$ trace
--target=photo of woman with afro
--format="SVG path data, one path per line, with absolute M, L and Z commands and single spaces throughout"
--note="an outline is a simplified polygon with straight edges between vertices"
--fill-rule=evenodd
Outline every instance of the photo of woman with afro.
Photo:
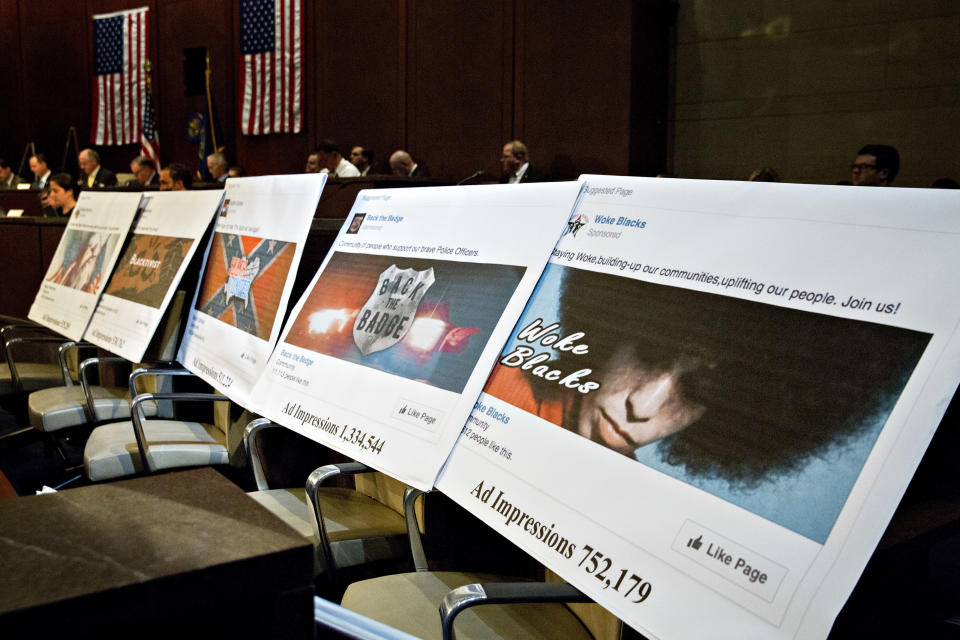
M 576 344 L 587 345 L 587 351 L 552 349 L 536 340 L 516 340 L 509 344 L 486 389 L 490 394 L 627 457 L 642 459 L 641 453 L 666 467 L 679 468 L 683 475 L 747 489 L 792 473 L 859 436 L 868 428 L 887 418 L 930 338 L 929 334 L 858 320 L 854 320 L 554 265 L 548 267 L 552 284 L 537 293 L 557 300 L 553 318 L 545 305 L 529 307 L 518 327 L 559 325 L 555 332 L 562 336 L 583 332 Z M 599 385 L 585 392 L 535 374 L 535 368 L 505 367 L 506 355 L 519 344 L 553 355 L 547 366 L 566 374 L 589 369 L 582 377 Z

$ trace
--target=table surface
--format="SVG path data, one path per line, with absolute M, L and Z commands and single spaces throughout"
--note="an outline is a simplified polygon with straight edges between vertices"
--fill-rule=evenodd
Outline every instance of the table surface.
M 13 611 L 150 584 L 148 591 L 156 597 L 159 584 L 190 590 L 186 579 L 202 579 L 208 590 L 212 584 L 223 596 L 232 589 L 278 591 L 312 586 L 312 545 L 251 499 L 241 489 L 212 469 L 199 469 L 67 490 L 59 493 L 0 500 L 0 615 Z M 220 577 L 229 575 L 230 582 L 223 584 Z

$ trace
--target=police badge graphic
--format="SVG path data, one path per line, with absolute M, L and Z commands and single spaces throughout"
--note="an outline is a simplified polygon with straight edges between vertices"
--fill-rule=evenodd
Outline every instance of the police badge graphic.
M 366 355 L 389 348 L 404 338 L 409 331 L 422 298 L 435 281 L 434 271 L 432 267 L 423 271 L 412 269 L 400 269 L 393 264 L 380 274 L 378 285 L 359 312 L 353 328 L 354 341 L 362 354 Z

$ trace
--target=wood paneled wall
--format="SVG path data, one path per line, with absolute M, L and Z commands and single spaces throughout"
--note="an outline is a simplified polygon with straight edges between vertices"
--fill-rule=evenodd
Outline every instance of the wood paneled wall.
M 183 49 L 207 46 L 213 71 L 212 93 L 231 161 L 242 163 L 251 174 L 300 172 L 307 154 L 321 138 L 334 138 L 344 148 L 357 143 L 373 149 L 382 162 L 397 148 L 406 148 L 436 175 L 456 181 L 482 168 L 491 180 L 498 177 L 500 146 L 515 137 L 528 143 L 534 163 L 549 169 L 558 177 L 575 177 L 580 171 L 654 173 L 664 164 L 666 129 L 656 114 L 667 113 L 666 49 L 651 70 L 649 55 L 636 45 L 656 40 L 665 49 L 672 27 L 673 3 L 668 0 L 618 0 L 595 10 L 557 0 L 488 0 L 468 3 L 443 0 L 376 0 L 364 3 L 341 0 L 306 1 L 304 132 L 296 135 L 241 136 L 237 124 L 239 3 L 219 0 L 0 0 L 0 35 L 10 62 L 1 80 L 0 109 L 6 122 L 0 129 L 0 154 L 16 164 L 27 141 L 33 140 L 58 169 L 69 125 L 76 126 L 82 147 L 90 137 L 93 14 L 147 5 L 151 8 L 150 45 L 163 160 L 197 164 L 197 146 L 185 139 L 188 115 L 203 108 L 203 97 L 183 95 Z M 106 165 L 123 172 L 138 149 L 136 145 L 100 149 Z

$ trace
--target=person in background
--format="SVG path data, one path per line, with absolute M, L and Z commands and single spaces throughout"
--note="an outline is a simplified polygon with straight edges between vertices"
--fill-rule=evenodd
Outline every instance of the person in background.
M 21 178 L 13 172 L 11 167 L 5 159 L 0 158 L 0 190 L 15 190 L 19 184 L 24 184 L 26 181 Z
M 228 177 L 233 177 L 233 178 L 246 176 L 246 170 L 241 165 L 235 165 L 230 167 L 227 173 Z
M 82 189 L 87 188 L 100 188 L 114 186 L 117 184 L 117 178 L 113 172 L 101 166 L 99 154 L 95 151 L 89 148 L 81 151 L 78 156 L 78 163 L 81 170 L 81 175 L 77 185 Z
M 225 156 L 221 153 L 214 153 L 207 156 L 206 162 L 208 170 L 214 181 L 223 182 L 227 179 L 229 166 Z
M 503 172 L 500 180 L 500 184 L 507 184 L 548 181 L 550 179 L 545 172 L 531 165 L 528 159 L 528 150 L 525 144 L 518 140 L 513 140 L 503 145 L 500 161 Z
M 153 161 L 148 157 L 141 155 L 133 159 L 130 164 L 130 169 L 134 176 L 132 180 L 128 181 L 127 186 L 137 187 L 156 186 L 159 184 L 159 176 Z
M 160 182 L 160 191 L 184 191 L 189 189 L 192 184 L 192 175 L 189 169 L 184 165 L 180 163 L 172 163 L 161 169 Z
M 775 170 L 769 167 L 762 167 L 753 171 L 749 176 L 748 181 L 769 182 L 780 182 L 780 176 Z
M 305 172 L 310 173 L 316 172 L 327 173 L 334 177 L 344 178 L 349 177 L 357 177 L 361 174 L 358 169 L 343 157 L 336 142 L 329 139 L 323 139 L 316 150 L 308 156 Z
M 72 214 L 76 204 L 76 195 L 74 189 L 74 182 L 71 176 L 66 173 L 59 173 L 52 176 L 49 181 L 49 195 L 47 200 L 47 204 L 55 209 L 58 215 L 63 216 L 68 216 Z
M 365 148 L 363 146 L 357 145 L 352 148 L 349 160 L 358 170 L 361 176 L 367 176 L 371 170 L 374 155 L 372 151 Z
M 940 178 L 931 183 L 931 188 L 940 189 L 960 189 L 960 185 L 957 181 L 950 178 Z
M 31 172 L 35 175 L 35 180 L 32 184 L 32 188 L 38 189 L 42 190 L 46 185 L 51 175 L 45 155 L 41 153 L 37 153 L 29 158 L 29 165 Z
M 866 145 L 860 149 L 854 162 L 851 166 L 851 181 L 853 186 L 890 186 L 899 171 L 900 163 L 899 153 L 894 147 L 887 145 Z
M 426 168 L 415 162 L 409 153 L 403 150 L 397 150 L 390 157 L 389 162 L 393 175 L 415 177 L 428 177 L 429 173 Z
M 318 152 L 314 152 L 309 154 L 306 162 L 304 172 L 307 173 L 316 173 L 320 171 L 321 167 L 319 156 Z

